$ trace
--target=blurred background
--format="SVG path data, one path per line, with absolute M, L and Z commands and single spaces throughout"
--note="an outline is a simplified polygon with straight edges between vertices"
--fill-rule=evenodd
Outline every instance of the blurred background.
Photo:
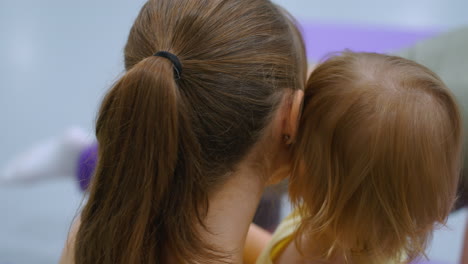
M 81 126 L 92 139 L 93 125 L 98 105 L 105 91 L 123 71 L 123 49 L 129 29 L 144 0 L 84 0 L 78 1 L 56 0 L 0 0 L 0 169 L 13 157 L 42 140 L 59 135 L 71 126 Z M 317 1 L 313 0 L 277 0 L 277 2 L 291 12 L 301 24 L 307 43 L 309 61 L 313 64 L 329 52 L 349 48 L 354 50 L 388 52 L 400 50 L 448 31 L 468 25 L 468 0 L 403 0 L 383 1 L 361 0 L 350 1 L 340 0 Z M 72 175 L 37 183 L 0 185 L 0 264 L 41 263 L 57 263 L 71 222 L 82 200 L 82 195 Z M 458 263 L 467 214 L 463 209 L 450 217 L 448 227 L 436 232 L 428 257 L 441 263 Z M 468 50 L 459 50 L 465 54 Z

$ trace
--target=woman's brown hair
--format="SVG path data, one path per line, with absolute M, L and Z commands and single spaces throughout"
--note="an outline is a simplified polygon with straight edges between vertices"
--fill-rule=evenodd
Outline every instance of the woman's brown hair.
M 286 89 L 303 89 L 306 76 L 305 52 L 302 39 L 294 23 L 285 11 L 266 0 L 239 1 L 235 0 L 150 0 L 144 5 L 131 30 L 125 49 L 125 64 L 127 71 L 108 92 L 103 101 L 96 123 L 96 134 L 99 144 L 98 166 L 90 190 L 89 199 L 81 214 L 81 223 L 76 240 L 75 263 L 165 263 L 169 258 L 176 263 L 219 263 L 226 252 L 221 252 L 201 239 L 198 227 L 202 227 L 209 206 L 207 197 L 225 181 L 229 174 L 259 138 Z M 159 51 L 166 51 L 178 56 L 183 68 L 181 75 L 175 74 L 171 60 L 151 55 Z
M 294 167 L 290 182 L 290 196 L 303 220 L 297 231 L 297 244 L 302 253 L 320 259 L 343 259 L 350 263 L 386 263 L 390 260 L 407 262 L 423 254 L 428 240 L 436 224 L 444 224 L 454 203 L 460 171 L 461 142 L 462 128 L 458 107 L 452 95 L 439 78 L 428 69 L 411 61 L 398 57 L 369 53 L 344 52 L 328 59 L 313 71 L 306 86 L 303 112 L 296 142 L 293 147 Z M 314 248 L 310 253 L 306 248 Z

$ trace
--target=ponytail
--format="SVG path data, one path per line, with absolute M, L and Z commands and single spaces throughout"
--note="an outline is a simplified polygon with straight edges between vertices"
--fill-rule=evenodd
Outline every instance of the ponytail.
M 96 124 L 96 133 L 99 144 L 99 159 L 95 177 L 92 183 L 89 200 L 82 213 L 82 224 L 77 235 L 75 257 L 76 263 L 160 263 L 167 260 L 166 251 L 178 252 L 179 256 L 171 257 L 181 263 L 200 252 L 204 246 L 197 233 L 193 223 L 195 219 L 202 219 L 203 213 L 197 205 L 191 209 L 181 205 L 189 203 L 200 204 L 200 200 L 206 200 L 201 189 L 195 186 L 194 180 L 198 174 L 195 159 L 189 159 L 195 157 L 198 149 L 193 136 L 189 131 L 190 124 L 183 107 L 184 103 L 176 83 L 172 63 L 165 58 L 152 56 L 143 60 L 127 72 L 114 86 L 105 97 Z M 183 156 L 178 154 L 183 151 Z

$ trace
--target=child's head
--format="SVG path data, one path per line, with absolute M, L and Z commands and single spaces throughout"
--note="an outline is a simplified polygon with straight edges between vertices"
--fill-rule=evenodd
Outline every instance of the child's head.
M 312 73 L 306 87 L 303 113 L 296 141 L 293 148 L 294 162 L 290 184 L 291 199 L 298 207 L 303 219 L 298 232 L 312 238 L 310 244 L 318 239 L 324 243 L 318 250 L 320 257 L 327 258 L 339 256 L 351 259 L 367 258 L 371 263 L 377 263 L 381 260 L 396 257 L 400 254 L 413 258 L 422 253 L 435 225 L 444 222 L 450 211 L 455 200 L 460 167 L 461 137 L 461 120 L 455 100 L 441 80 L 430 70 L 414 62 L 398 57 L 369 53 L 345 52 L 330 58 L 315 69 Z

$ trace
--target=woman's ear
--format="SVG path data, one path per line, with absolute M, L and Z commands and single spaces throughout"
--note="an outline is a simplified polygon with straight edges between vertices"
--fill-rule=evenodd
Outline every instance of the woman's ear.
M 290 97 L 287 106 L 284 123 L 283 130 L 283 136 L 284 140 L 287 145 L 294 143 L 296 136 L 301 116 L 304 97 L 304 93 L 303 90 L 295 90 Z
M 274 119 L 270 137 L 266 137 L 263 145 L 267 153 L 271 153 L 273 155 L 269 161 L 270 162 L 269 167 L 270 169 L 267 174 L 269 179 L 268 184 L 274 184 L 288 177 L 290 169 L 291 161 L 290 145 L 294 142 L 296 135 L 302 110 L 302 103 L 304 96 L 304 92 L 301 90 L 288 90 L 284 96 L 277 114 Z M 273 140 L 276 144 L 271 144 Z

